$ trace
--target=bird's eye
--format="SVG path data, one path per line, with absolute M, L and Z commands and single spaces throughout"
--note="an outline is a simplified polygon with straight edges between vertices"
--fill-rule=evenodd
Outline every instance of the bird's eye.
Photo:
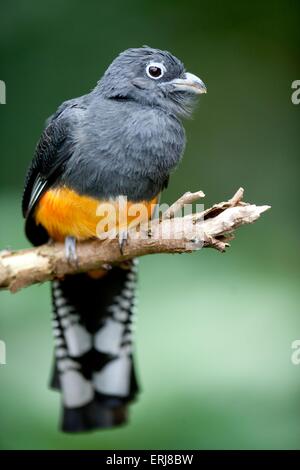
M 162 63 L 151 63 L 147 66 L 146 71 L 147 75 L 151 78 L 156 80 L 157 79 L 161 78 L 164 74 L 166 69 Z

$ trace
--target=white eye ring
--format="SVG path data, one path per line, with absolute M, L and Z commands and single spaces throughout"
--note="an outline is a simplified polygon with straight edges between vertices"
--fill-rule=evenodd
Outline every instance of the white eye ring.
M 166 71 L 166 69 L 163 63 L 156 62 L 152 62 L 148 64 L 146 68 L 146 72 L 149 78 L 156 80 L 160 79 L 164 74 Z M 160 74 L 156 76 L 151 74 L 151 70 L 150 70 L 152 67 L 160 70 Z

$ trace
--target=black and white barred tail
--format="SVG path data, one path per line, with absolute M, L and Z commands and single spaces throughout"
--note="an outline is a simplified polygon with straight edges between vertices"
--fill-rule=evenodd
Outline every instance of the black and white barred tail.
M 53 281 L 52 286 L 53 310 L 53 327 L 55 342 L 55 362 L 51 385 L 62 392 L 62 430 L 68 432 L 77 432 L 110 427 L 124 423 L 127 419 L 127 406 L 135 397 L 138 390 L 132 355 L 132 346 L 134 323 L 135 293 L 137 270 L 135 259 L 128 268 L 114 267 L 103 278 L 95 279 L 84 273 L 67 277 L 60 281 Z

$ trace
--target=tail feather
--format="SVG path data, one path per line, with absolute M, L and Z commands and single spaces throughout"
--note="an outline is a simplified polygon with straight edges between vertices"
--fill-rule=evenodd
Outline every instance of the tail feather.
M 68 276 L 62 280 L 52 282 L 53 313 L 53 329 L 55 341 L 55 363 L 51 383 L 52 387 L 61 391 L 63 408 L 62 419 L 62 430 L 72 432 L 115 426 L 127 421 L 127 404 L 135 398 L 138 390 L 132 355 L 133 329 L 133 314 L 135 302 L 136 262 L 132 262 L 128 269 L 114 267 L 103 277 L 99 279 L 92 278 L 87 274 Z

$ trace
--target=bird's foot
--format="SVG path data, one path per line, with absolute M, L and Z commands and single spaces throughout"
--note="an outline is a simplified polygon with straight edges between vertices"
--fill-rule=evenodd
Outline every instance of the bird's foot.
M 74 237 L 70 236 L 69 236 L 65 238 L 65 255 L 67 260 L 69 264 L 77 266 L 78 260 L 76 249 L 76 240 Z
M 124 249 L 125 249 L 128 237 L 128 233 L 127 230 L 120 230 L 118 233 L 118 237 L 119 247 L 121 255 L 124 255 Z

